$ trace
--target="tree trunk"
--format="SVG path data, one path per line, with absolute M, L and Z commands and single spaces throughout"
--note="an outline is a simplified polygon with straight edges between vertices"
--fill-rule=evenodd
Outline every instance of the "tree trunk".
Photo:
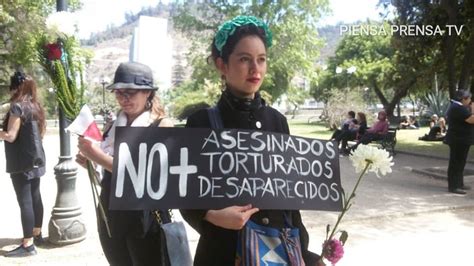
M 464 90 L 466 90 L 468 87 L 469 78 L 471 77 L 473 69 L 474 53 L 474 34 L 471 33 L 470 38 L 464 50 L 465 55 L 464 56 L 461 68 L 461 71 L 459 83 L 459 89 Z M 471 92 L 473 89 L 471 85 L 471 87 Z
M 446 34 L 443 42 L 442 49 L 442 53 L 446 61 L 447 70 L 448 86 L 451 99 L 456 91 L 456 77 L 455 58 L 455 54 L 456 40 L 457 36 L 453 34 L 450 35 Z M 442 0 L 441 3 L 442 8 L 445 10 L 448 16 L 447 24 L 452 25 L 456 25 L 456 20 L 458 13 L 457 0 Z

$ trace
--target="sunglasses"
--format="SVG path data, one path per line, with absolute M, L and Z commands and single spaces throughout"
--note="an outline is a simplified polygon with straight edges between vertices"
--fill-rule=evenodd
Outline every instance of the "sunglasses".
M 140 90 L 114 90 L 115 96 L 121 98 L 127 99 L 127 100 L 135 96 L 139 91 Z

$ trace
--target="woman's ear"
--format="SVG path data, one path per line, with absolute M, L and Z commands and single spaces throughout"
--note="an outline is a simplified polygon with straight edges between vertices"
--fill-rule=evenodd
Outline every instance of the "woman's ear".
M 217 69 L 219 70 L 220 74 L 225 76 L 227 73 L 227 66 L 223 60 L 222 58 L 218 57 L 215 62 Z

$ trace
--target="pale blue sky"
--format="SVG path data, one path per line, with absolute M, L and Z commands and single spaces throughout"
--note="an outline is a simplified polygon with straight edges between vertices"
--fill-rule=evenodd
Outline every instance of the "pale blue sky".
M 77 17 L 79 25 L 79 36 L 82 38 L 88 38 L 91 32 L 103 31 L 109 25 L 120 25 L 125 22 L 124 15 L 127 12 L 137 13 L 142 7 L 155 6 L 159 3 L 159 0 L 82 0 L 84 5 L 82 10 L 78 12 Z M 321 25 L 332 24 L 339 22 L 349 23 L 359 20 L 365 20 L 366 18 L 375 19 L 379 18 L 376 6 L 379 0 L 330 0 L 330 4 L 333 11 L 332 14 L 324 18 L 320 23 Z M 162 0 L 163 3 L 167 3 L 167 0 Z

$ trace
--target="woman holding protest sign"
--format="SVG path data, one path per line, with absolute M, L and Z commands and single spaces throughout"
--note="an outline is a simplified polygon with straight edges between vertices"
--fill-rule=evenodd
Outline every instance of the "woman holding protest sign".
M 221 75 L 224 88 L 216 108 L 198 111 L 188 118 L 186 127 L 219 128 L 209 120 L 216 119 L 222 123 L 222 127 L 229 128 L 260 130 L 289 134 L 289 128 L 285 117 L 265 103 L 258 92 L 266 73 L 267 67 L 267 49 L 272 45 L 272 35 L 267 25 L 259 19 L 251 16 L 239 16 L 221 25 L 212 43 L 212 53 L 210 57 Z M 183 218 L 201 234 L 194 261 L 194 265 L 244 265 L 241 242 L 246 240 L 242 238 L 244 230 L 250 225 L 259 227 L 272 228 L 281 232 L 285 229 L 291 228 L 298 231 L 295 244 L 295 252 L 291 254 L 278 254 L 286 258 L 290 265 L 317 265 L 319 256 L 308 251 L 309 236 L 302 222 L 300 211 L 270 210 L 260 210 L 249 204 L 244 206 L 231 206 L 218 210 L 181 210 Z M 211 115 L 216 111 L 218 115 Z
M 126 211 L 108 210 L 111 187 L 115 129 L 117 126 L 138 127 L 154 126 L 165 127 L 173 127 L 172 121 L 165 118 L 165 114 L 158 97 L 153 82 L 152 70 L 148 66 L 138 63 L 129 62 L 120 64 L 115 73 L 114 82 L 108 89 L 112 90 L 121 109 L 117 114 L 117 118 L 105 131 L 102 144 L 97 145 L 87 138 L 79 137 L 78 145 L 79 151 L 76 157 L 76 161 L 85 168 L 87 159 L 103 167 L 103 177 L 101 183 L 102 188 L 100 198 L 104 207 L 110 230 L 111 238 L 108 234 L 105 222 L 101 219 L 98 226 L 99 235 L 103 250 L 109 263 L 113 265 L 161 265 L 160 240 L 160 232 L 154 217 L 150 211 Z

